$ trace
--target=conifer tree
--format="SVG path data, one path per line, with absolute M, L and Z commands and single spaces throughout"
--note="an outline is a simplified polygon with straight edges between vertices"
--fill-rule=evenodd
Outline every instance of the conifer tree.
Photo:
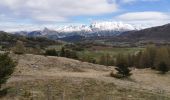
M 116 68 L 114 68 L 118 71 L 117 74 L 122 76 L 123 77 L 128 77 L 132 74 L 130 72 L 132 71 L 127 67 L 129 67 L 127 61 L 127 59 L 124 55 L 120 54 L 119 54 L 116 59 Z
M 135 56 L 132 54 L 128 54 L 127 57 L 127 62 L 129 67 L 134 67 L 134 62 L 135 58 L 134 60 Z
M 148 64 L 149 62 L 149 67 L 153 68 L 152 67 L 154 66 L 154 62 L 156 54 L 156 49 L 158 49 L 154 46 L 156 45 L 148 45 L 146 49 L 149 55 L 149 59 Z
M 150 66 L 150 56 L 148 51 L 146 50 L 142 52 L 139 63 L 140 66 L 138 67 L 143 68 L 149 68 Z
M 169 69 L 170 64 L 169 60 L 170 61 L 168 50 L 168 49 L 164 47 L 162 47 L 158 49 L 156 55 L 154 63 L 154 65 L 158 71 L 159 69 L 160 68 L 158 67 L 163 66 L 163 62 L 164 64 L 165 65 L 168 66 Z
M 163 74 L 164 74 L 169 71 L 169 69 L 168 65 L 164 62 L 160 62 L 158 66 L 158 70 Z
M 63 47 L 62 46 L 60 56 L 63 57 L 65 57 L 65 48 Z

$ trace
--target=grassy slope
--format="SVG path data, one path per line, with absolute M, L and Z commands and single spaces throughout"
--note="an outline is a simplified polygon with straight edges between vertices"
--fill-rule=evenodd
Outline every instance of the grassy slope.
M 9 93 L 3 100 L 62 100 L 79 100 L 84 98 L 84 100 L 105 100 L 109 98 L 109 100 L 150 100 L 169 100 L 170 94 L 170 89 L 169 85 L 170 81 L 169 76 L 170 78 L 170 73 L 164 76 L 160 75 L 156 72 L 149 69 L 140 70 L 134 69 L 133 71 L 133 75 L 131 79 L 125 80 L 121 80 L 109 77 L 110 70 L 114 70 L 114 67 L 109 67 L 98 65 L 91 64 L 70 59 L 59 57 L 49 57 L 34 55 L 22 55 L 20 56 L 12 55 L 13 59 L 18 59 L 19 63 L 13 75 L 8 82 L 7 86 L 11 86 Z

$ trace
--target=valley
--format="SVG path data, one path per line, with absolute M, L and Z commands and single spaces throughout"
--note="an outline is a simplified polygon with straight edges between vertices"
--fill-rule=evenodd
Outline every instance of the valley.
M 169 0 L 0 0 L 0 100 L 170 100 L 170 5 Z

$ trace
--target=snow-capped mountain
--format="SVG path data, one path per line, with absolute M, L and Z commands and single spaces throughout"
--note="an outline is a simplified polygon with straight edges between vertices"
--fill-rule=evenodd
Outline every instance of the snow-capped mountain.
M 87 32 L 93 32 L 108 31 L 121 31 L 119 32 L 125 31 L 136 30 L 140 28 L 135 27 L 135 25 L 126 24 L 121 22 L 95 22 L 89 25 L 79 25 L 75 26 L 71 25 L 62 27 L 59 27 L 55 29 L 57 32 L 78 32 L 82 31 Z
M 96 23 L 92 23 L 91 26 L 90 26 L 93 31 L 118 31 L 122 32 L 125 31 L 136 30 L 135 27 L 129 24 L 125 24 L 121 22 L 94 22 Z
M 138 27 L 137 27 L 133 25 L 127 24 L 120 22 L 95 22 L 89 25 L 70 25 L 61 27 L 61 26 L 56 28 L 52 30 L 47 28 L 44 28 L 43 30 L 27 32 L 16 32 L 16 34 L 31 36 L 43 36 L 54 39 L 62 38 L 72 36 L 77 35 L 85 37 L 100 36 L 111 36 L 118 35 L 124 32 L 134 30 L 138 30 L 142 28 Z
M 60 27 L 56 28 L 57 33 L 58 32 L 78 32 L 82 31 L 89 32 L 91 31 L 91 28 L 90 27 L 86 25 L 82 25 L 76 26 L 71 25 L 69 26 Z

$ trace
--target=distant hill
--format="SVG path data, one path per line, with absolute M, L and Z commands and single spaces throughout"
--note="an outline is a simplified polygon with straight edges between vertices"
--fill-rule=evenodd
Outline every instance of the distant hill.
M 124 32 L 120 34 L 113 36 L 106 36 L 90 37 L 86 38 L 82 41 L 90 42 L 88 41 L 92 42 L 97 43 L 95 42 L 102 44 L 114 46 L 118 47 L 133 46 L 143 46 L 149 43 L 153 43 L 159 45 L 169 45 L 170 43 L 170 24 L 166 24 L 166 25 L 154 27 L 140 30 L 136 30 Z
M 41 48 L 43 48 L 47 46 L 52 45 L 59 44 L 59 42 L 57 41 L 52 40 L 42 37 L 31 37 L 23 36 L 15 34 L 10 34 L 6 32 L 0 31 L 0 46 L 4 48 L 9 48 L 15 46 L 15 43 L 18 41 L 22 41 L 26 47 L 37 47 L 37 46 Z
M 81 41 L 86 37 L 79 35 L 72 35 L 74 36 L 63 37 L 65 38 L 60 38 L 60 40 L 68 42 L 77 42 Z
M 153 41 L 169 41 L 170 43 L 170 24 L 166 24 L 166 25 L 155 27 L 145 29 L 137 31 L 133 31 L 125 32 L 117 37 L 120 39 L 124 39 L 126 41 L 150 41 L 148 40 Z

